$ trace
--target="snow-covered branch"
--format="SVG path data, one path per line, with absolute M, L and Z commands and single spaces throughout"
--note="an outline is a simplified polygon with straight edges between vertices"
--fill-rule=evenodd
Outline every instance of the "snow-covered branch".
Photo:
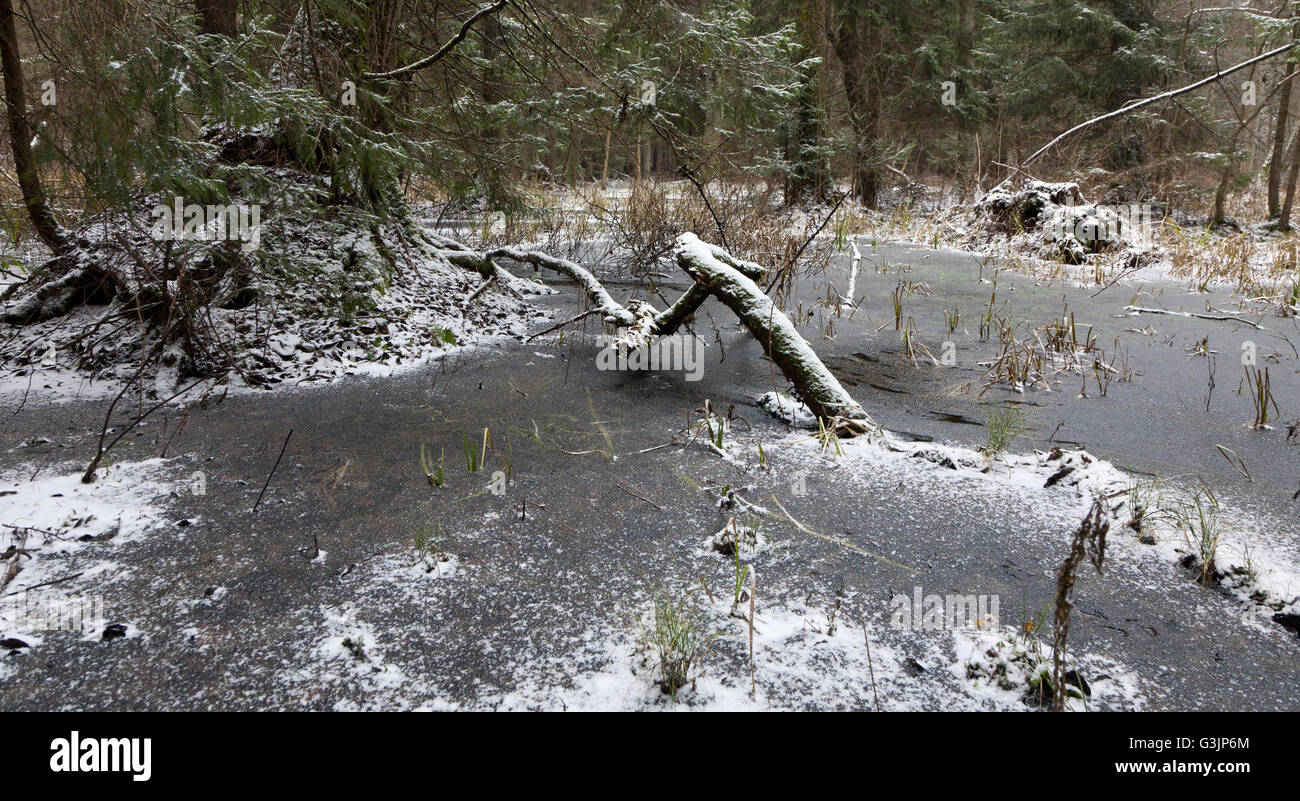
M 678 238 L 676 256 L 679 266 L 733 311 L 795 387 L 795 392 L 814 414 L 846 433 L 865 433 L 878 428 L 856 401 L 848 394 L 787 317 L 737 264 L 742 264 L 728 255 L 725 260 L 719 257 L 719 249 L 700 240 L 694 234 L 686 233 Z

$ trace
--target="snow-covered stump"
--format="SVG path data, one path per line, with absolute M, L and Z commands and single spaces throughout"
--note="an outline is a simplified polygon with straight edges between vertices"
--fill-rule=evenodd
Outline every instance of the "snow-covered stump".
M 703 242 L 695 234 L 685 233 L 677 241 L 676 259 L 680 267 L 734 312 L 792 384 L 797 395 L 820 420 L 841 433 L 853 435 L 877 431 L 878 427 L 825 366 L 810 345 L 797 331 L 794 325 L 753 280 L 762 276 L 762 268 L 751 263 L 738 261 L 721 249 Z

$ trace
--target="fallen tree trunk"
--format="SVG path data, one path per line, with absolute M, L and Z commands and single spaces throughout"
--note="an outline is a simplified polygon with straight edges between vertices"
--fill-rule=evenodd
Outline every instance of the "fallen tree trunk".
M 793 385 L 797 395 L 817 417 L 843 433 L 862 434 L 878 428 L 861 407 L 844 389 L 788 318 L 744 271 L 720 256 L 726 255 L 689 233 L 678 238 L 676 258 L 680 267 L 735 313 Z
M 827 428 L 848 436 L 879 432 L 879 428 L 833 376 L 793 324 L 755 282 L 767 272 L 758 264 L 737 259 L 722 249 L 706 243 L 690 232 L 679 237 L 675 256 L 679 266 L 695 280 L 691 287 L 666 310 L 660 311 L 642 301 L 631 301 L 625 306 L 615 301 L 595 276 L 577 263 L 536 251 L 502 247 L 483 255 L 457 247 L 443 253 L 455 263 L 489 276 L 503 270 L 495 264 L 498 259 L 526 263 L 555 272 L 574 281 L 591 300 L 594 312 L 600 314 L 605 322 L 624 330 L 619 342 L 633 348 L 649 343 L 652 337 L 672 335 L 709 296 L 715 297 L 735 313 L 794 387 L 795 394 Z
M 602 315 L 606 322 L 629 330 L 633 337 L 665 336 L 674 333 L 681 325 L 707 298 L 709 293 L 706 287 L 695 283 L 669 308 L 660 312 L 645 304 L 632 304 L 634 309 L 626 308 L 612 298 L 594 275 L 576 263 L 536 251 L 527 251 L 507 247 L 494 250 L 484 258 L 488 262 L 500 258 L 532 264 L 536 268 L 545 268 L 574 280 L 585 292 L 594 305 L 594 311 Z M 750 267 L 761 270 L 756 264 Z

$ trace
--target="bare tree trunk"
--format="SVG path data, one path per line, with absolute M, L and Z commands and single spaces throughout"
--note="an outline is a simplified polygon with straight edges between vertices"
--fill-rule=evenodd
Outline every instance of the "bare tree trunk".
M 6 112 L 12 153 L 23 200 L 35 231 L 45 245 L 56 255 L 62 255 L 72 250 L 68 234 L 59 224 L 46 199 L 34 161 L 32 150 L 33 133 L 26 116 L 25 87 L 15 23 L 12 0 L 0 0 L 0 64 L 3 68 Z
M 371 0 L 368 9 L 366 31 L 367 38 L 363 55 L 365 68 L 378 73 L 388 73 L 395 67 L 396 48 L 395 44 L 397 24 L 402 11 L 403 0 Z M 387 131 L 391 129 L 387 113 L 380 101 L 368 97 L 364 107 L 366 124 L 377 131 Z M 371 90 L 377 95 L 388 96 L 390 83 L 380 83 Z
M 826 24 L 828 38 L 841 64 L 844 88 L 855 139 L 852 192 L 870 209 L 876 206 L 880 181 L 879 129 L 883 99 L 873 65 L 880 46 L 880 34 L 866 19 L 862 9 L 855 4 L 841 9 L 828 9 Z
M 788 172 L 784 187 L 784 201 L 788 206 L 797 203 L 810 193 L 819 200 L 825 197 L 829 170 L 821 145 L 825 100 L 818 96 L 823 74 L 820 62 L 806 68 L 799 77 L 800 85 L 792 115 L 783 126 L 784 154 Z M 822 47 L 821 37 L 817 34 L 825 27 L 821 15 L 825 12 L 817 0 L 803 0 L 796 23 L 800 41 L 809 52 L 818 53 Z
M 398 20 L 402 12 L 403 0 L 373 0 L 369 5 L 367 28 L 366 57 L 367 62 L 375 71 L 388 72 L 395 66 L 395 34 Z
M 606 133 L 604 148 L 604 154 L 600 186 L 601 190 L 605 190 L 607 186 L 612 136 L 612 126 Z
M 1289 74 L 1281 87 L 1274 129 L 1274 135 L 1267 179 L 1267 191 L 1268 213 L 1270 218 L 1278 218 L 1281 213 L 1280 193 L 1283 173 L 1286 159 L 1286 144 L 1293 79 Z
M 1267 179 L 1267 200 L 1269 217 L 1276 220 L 1281 214 L 1280 193 L 1283 171 L 1286 159 L 1286 142 L 1290 112 L 1290 108 L 1294 74 L 1291 63 L 1284 63 L 1282 68 L 1286 72 L 1286 76 L 1279 90 L 1278 107 L 1276 115 L 1272 148 Z M 1293 39 L 1300 38 L 1300 23 L 1293 27 Z
M 572 190 L 575 185 L 575 177 L 577 161 L 576 123 L 571 119 L 565 159 L 565 165 L 566 185 Z
M 235 36 L 237 32 L 237 0 L 195 0 L 195 6 L 200 22 L 200 33 L 220 35 L 231 37 Z
M 482 80 L 480 99 L 486 107 L 505 101 L 510 95 L 504 79 L 505 55 L 505 30 L 497 16 L 488 16 L 480 30 L 482 42 L 484 64 L 481 75 Z M 506 184 L 507 177 L 502 165 L 505 158 L 506 144 L 500 126 L 494 122 L 487 122 L 481 131 L 483 155 L 481 175 L 484 187 L 488 210 L 505 208 L 511 201 L 511 193 Z M 491 119 L 490 115 L 485 115 L 485 120 Z
M 1287 173 L 1285 199 L 1278 220 L 1277 229 L 1281 231 L 1288 231 L 1292 229 L 1290 223 L 1292 212 L 1297 182 L 1297 177 L 1300 172 L 1300 134 L 1293 137 L 1294 147 Z
M 1220 178 L 1215 195 L 1211 226 L 1222 225 L 1226 218 L 1226 201 L 1230 184 L 1235 174 L 1230 156 L 1228 161 L 1220 171 Z M 1231 148 L 1235 149 L 1236 141 L 1235 136 L 1231 143 Z

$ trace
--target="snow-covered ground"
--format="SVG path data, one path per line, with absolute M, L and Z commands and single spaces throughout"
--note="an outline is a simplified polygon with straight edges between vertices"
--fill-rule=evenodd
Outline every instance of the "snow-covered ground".
M 174 525 L 166 516 L 166 496 L 191 490 L 191 477 L 176 477 L 170 460 L 152 459 L 140 462 L 112 464 L 97 471 L 95 483 L 81 483 L 81 472 L 68 463 L 49 475 L 30 467 L 0 475 L 0 569 L 0 638 L 32 648 L 41 644 L 45 622 L 28 614 L 32 606 L 86 602 L 95 587 L 110 576 L 119 579 L 130 569 L 117 561 L 114 552 L 122 546 L 143 539 L 161 526 Z M 104 638 L 109 619 L 85 620 L 81 633 L 88 639 Z M 129 626 L 123 629 L 124 636 L 135 634 Z M 0 660 L 0 673 L 7 664 Z

